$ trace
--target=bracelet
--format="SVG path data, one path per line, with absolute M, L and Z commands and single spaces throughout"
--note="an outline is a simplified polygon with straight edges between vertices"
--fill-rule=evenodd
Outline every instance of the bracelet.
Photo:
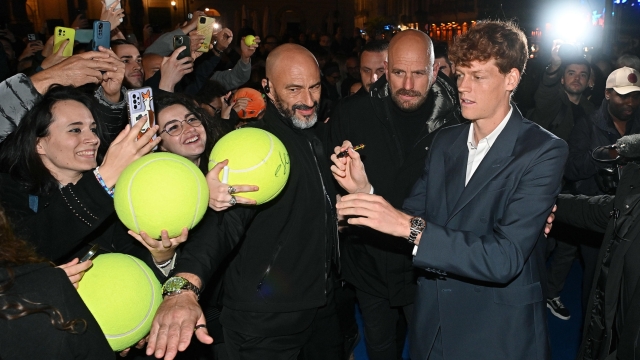
M 105 191 L 113 198 L 114 196 L 114 187 L 109 188 L 104 181 L 102 177 L 99 172 L 99 166 L 94 170 L 94 174 L 96 178 Z
M 173 258 L 170 259 L 165 262 L 161 264 L 157 264 L 156 262 L 156 266 L 162 269 L 163 269 L 170 265 L 173 260 Z

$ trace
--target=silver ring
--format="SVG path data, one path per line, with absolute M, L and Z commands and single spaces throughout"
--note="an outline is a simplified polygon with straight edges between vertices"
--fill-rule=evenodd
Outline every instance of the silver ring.
M 194 332 L 201 328 L 206 328 L 206 324 L 199 324 L 194 327 Z
M 236 188 L 232 186 L 229 186 L 228 188 L 228 192 L 229 194 L 233 194 L 237 192 Z
M 235 196 L 231 196 L 231 199 L 229 200 L 229 204 L 232 206 L 236 205 L 237 203 L 236 197 Z

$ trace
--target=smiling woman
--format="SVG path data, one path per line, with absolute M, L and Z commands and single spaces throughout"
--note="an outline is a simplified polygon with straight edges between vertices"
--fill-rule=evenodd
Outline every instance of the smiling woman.
M 101 148 L 101 128 L 95 119 L 93 98 L 73 87 L 55 86 L 44 95 L 41 102 L 30 110 L 13 133 L 8 136 L 0 149 L 0 200 L 16 233 L 33 245 L 38 253 L 49 260 L 60 264 L 82 255 L 94 244 L 100 245 L 101 252 L 112 251 L 130 254 L 145 260 L 152 266 L 155 259 L 168 257 L 166 253 L 149 252 L 129 236 L 114 215 L 113 199 L 110 195 L 119 176 L 126 166 L 149 151 L 158 144 L 159 140 L 150 141 L 158 127 L 148 130 L 140 140 L 136 139 L 142 123 L 132 128 L 127 127 L 113 142 L 107 150 Z M 164 250 L 171 251 L 169 258 L 173 256 L 174 248 Z

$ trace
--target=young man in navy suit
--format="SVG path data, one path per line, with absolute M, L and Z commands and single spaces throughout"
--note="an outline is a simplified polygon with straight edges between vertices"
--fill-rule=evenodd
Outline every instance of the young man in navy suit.
M 450 58 L 456 65 L 456 75 L 463 117 L 471 122 L 439 130 L 432 144 L 423 173 L 400 211 L 375 194 L 356 193 L 358 189 L 376 187 L 368 182 L 360 157 L 347 140 L 336 152 L 348 150 L 348 156 L 339 159 L 332 154 L 334 178 L 352 195 L 344 196 L 337 206 L 340 215 L 349 217 L 348 224 L 365 226 L 405 239 L 414 244 L 414 265 L 420 273 L 410 341 L 412 359 L 549 359 L 545 296 L 543 292 L 546 242 L 543 231 L 546 219 L 559 192 L 563 168 L 568 152 L 566 143 L 523 117 L 511 100 L 525 67 L 528 56 L 526 36 L 515 25 L 506 22 L 490 21 L 480 23 L 458 38 L 450 51 Z M 389 81 L 406 82 L 426 69 L 413 69 L 409 63 L 402 68 L 385 68 Z M 389 46 L 390 61 L 394 50 L 394 37 Z M 432 73 L 433 59 L 425 73 Z

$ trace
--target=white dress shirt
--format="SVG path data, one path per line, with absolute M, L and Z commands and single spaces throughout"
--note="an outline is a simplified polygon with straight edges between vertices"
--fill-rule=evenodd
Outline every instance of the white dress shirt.
M 468 136 L 467 146 L 469 151 L 467 165 L 465 185 L 466 186 L 474 173 L 488 152 L 495 141 L 506 125 L 512 113 L 513 109 L 511 106 L 510 110 L 506 116 L 492 132 L 484 138 L 479 141 L 475 145 L 474 133 L 475 135 L 473 123 L 471 124 Z
M 474 138 L 474 126 L 471 124 L 468 136 L 467 146 L 469 151 L 467 165 L 465 184 L 466 186 L 474 173 L 492 146 L 499 135 L 505 127 L 511 116 L 513 109 L 511 105 L 510 110 L 506 116 L 492 132 L 476 144 Z M 413 251 L 413 256 L 417 254 L 418 245 L 415 245 Z

